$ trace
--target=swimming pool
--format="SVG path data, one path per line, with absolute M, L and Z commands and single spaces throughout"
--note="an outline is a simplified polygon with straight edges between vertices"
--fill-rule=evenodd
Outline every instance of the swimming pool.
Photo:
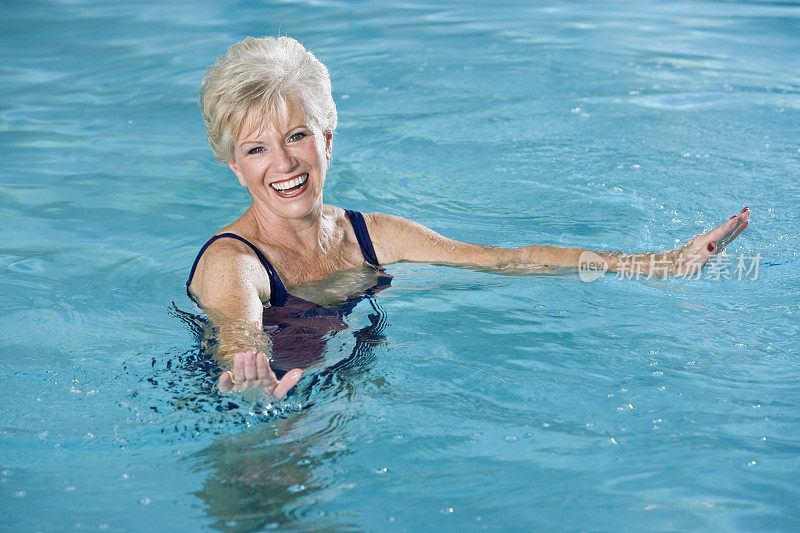
M 196 3 L 4 2 L 0 8 L 0 214 L 0 313 L 7 331 L 0 341 L 1 414 L 0 437 L 0 525 L 8 530 L 255 530 L 513 529 L 570 530 L 797 530 L 800 525 L 800 390 L 797 312 L 800 148 L 800 7 L 788 2 L 563 2 L 465 6 L 462 2 L 406 2 L 389 7 L 369 2 Z M 331 339 L 327 364 L 308 371 L 292 396 L 274 406 L 253 395 L 221 396 L 184 312 L 197 312 L 182 290 L 191 261 L 207 237 L 246 208 L 247 198 L 227 169 L 214 164 L 195 102 L 202 70 L 240 36 L 278 33 L 301 39 L 330 68 L 340 119 L 325 201 L 342 207 L 404 215 L 458 240 L 506 245 L 544 243 L 630 251 L 673 246 L 749 205 L 753 224 L 728 250 L 731 258 L 759 258 L 757 276 L 706 276 L 698 280 L 623 280 L 611 275 L 587 284 L 577 276 L 503 276 L 423 265 L 391 265 L 392 287 L 359 305 L 348 319 L 351 332 L 380 321 L 382 338 L 357 351 L 353 334 Z

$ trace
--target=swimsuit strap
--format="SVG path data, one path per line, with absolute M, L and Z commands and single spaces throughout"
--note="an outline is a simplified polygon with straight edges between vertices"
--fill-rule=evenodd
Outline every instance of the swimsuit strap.
M 189 291 L 189 287 L 201 256 L 212 243 L 221 238 L 232 238 L 244 243 L 252 249 L 267 272 L 270 282 L 270 304 L 274 306 L 279 306 L 284 305 L 289 294 L 277 272 L 261 251 L 253 244 L 239 235 L 232 233 L 223 233 L 214 236 L 206 242 L 199 252 L 192 266 L 189 277 L 186 283 L 187 293 L 194 301 L 194 299 Z
M 345 210 L 346 213 L 352 225 L 363 256 L 366 262 L 378 269 L 382 271 L 373 247 L 372 241 L 369 235 L 364 218 L 362 213 L 352 210 Z
M 270 282 L 270 306 L 282 306 L 286 304 L 289 293 L 273 266 L 259 249 L 245 238 L 233 233 L 223 233 L 214 236 L 203 245 L 195 259 L 186 283 L 187 293 L 192 300 L 194 299 L 188 290 L 201 256 L 212 243 L 221 238 L 232 238 L 244 243 L 252 249 L 267 272 Z M 362 213 L 351 210 L 345 210 L 352 225 L 360 248 L 365 261 L 382 272 L 384 271 L 380 266 Z

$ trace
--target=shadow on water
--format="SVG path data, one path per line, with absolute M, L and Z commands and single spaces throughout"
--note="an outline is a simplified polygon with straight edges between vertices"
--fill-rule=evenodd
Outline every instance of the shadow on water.
M 358 410 L 342 410 L 342 403 L 350 403 L 364 388 L 364 380 L 382 389 L 386 383 L 380 376 L 368 376 L 376 358 L 375 348 L 385 343 L 386 313 L 375 298 L 367 298 L 371 310 L 365 315 L 370 323 L 352 332 L 355 343 L 347 356 L 320 370 L 309 372 L 282 402 L 271 402 L 267 396 L 222 394 L 216 387 L 217 378 L 222 370 L 207 351 L 209 327 L 205 318 L 173 307 L 171 313 L 186 324 L 196 339 L 196 345 L 186 352 L 151 361 L 152 375 L 140 378 L 152 386 L 155 400 L 149 409 L 168 416 L 161 432 L 183 439 L 214 439 L 211 444 L 187 457 L 192 469 L 203 475 L 202 488 L 193 494 L 203 501 L 211 529 L 230 531 L 249 531 L 296 525 L 304 530 L 332 529 L 331 517 L 318 503 L 331 500 L 336 493 L 345 490 L 336 475 L 336 460 L 350 453 L 339 437 L 360 417 Z M 347 517 L 338 517 L 339 527 L 350 530 L 356 526 L 347 522 Z

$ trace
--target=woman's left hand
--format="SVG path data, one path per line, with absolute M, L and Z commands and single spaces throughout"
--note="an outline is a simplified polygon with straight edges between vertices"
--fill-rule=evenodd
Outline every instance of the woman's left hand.
M 704 234 L 696 236 L 688 243 L 682 247 L 669 253 L 672 263 L 670 274 L 676 276 L 686 276 L 698 273 L 710 258 L 720 252 L 748 226 L 750 213 L 746 206 L 742 211 L 718 227 Z

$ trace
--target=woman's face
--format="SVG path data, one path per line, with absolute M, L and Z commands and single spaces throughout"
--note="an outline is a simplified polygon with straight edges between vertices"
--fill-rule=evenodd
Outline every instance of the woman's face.
M 253 107 L 245 118 L 240 137 L 234 142 L 234 157 L 228 164 L 237 176 L 241 185 L 247 187 L 256 206 L 267 209 L 274 214 L 286 218 L 302 218 L 312 213 L 322 205 L 322 191 L 331 150 L 332 133 L 322 131 L 307 120 L 296 103 L 288 99 L 286 122 L 263 120 L 262 111 Z

